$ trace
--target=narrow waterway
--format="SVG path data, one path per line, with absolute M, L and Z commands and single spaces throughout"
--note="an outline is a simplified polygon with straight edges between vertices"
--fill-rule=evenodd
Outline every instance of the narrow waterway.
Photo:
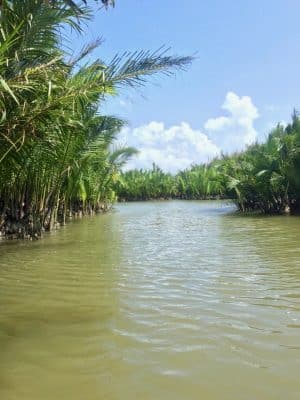
M 299 400 L 300 394 L 300 217 L 241 217 L 232 213 L 233 207 L 223 202 L 196 202 L 172 201 L 166 202 L 132 203 L 117 205 L 112 213 L 76 221 L 36 242 L 0 242 L 0 399 L 7 400 L 184 400 L 254 400 Z

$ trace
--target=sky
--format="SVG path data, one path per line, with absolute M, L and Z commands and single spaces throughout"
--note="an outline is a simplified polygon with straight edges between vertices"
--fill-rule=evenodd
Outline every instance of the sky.
M 300 27 L 299 22 L 300 0 L 151 0 L 116 0 L 116 8 L 96 11 L 93 21 L 88 24 L 83 37 L 73 39 L 72 48 L 76 51 L 84 41 L 90 41 L 100 36 L 104 38 L 103 44 L 94 52 L 93 57 L 98 57 L 108 62 L 117 53 L 144 49 L 155 50 L 162 45 L 171 47 L 170 54 L 185 55 L 196 55 L 194 62 L 185 72 L 180 72 L 171 78 L 160 75 L 150 81 L 142 90 L 122 89 L 119 96 L 105 102 L 102 108 L 103 112 L 119 116 L 128 120 L 128 125 L 120 134 L 119 143 L 136 147 L 140 151 L 139 155 L 130 161 L 127 168 L 150 168 L 154 162 L 166 171 L 175 172 L 196 163 L 207 162 L 217 155 L 241 150 L 257 140 L 263 141 L 274 125 L 288 122 L 293 109 L 300 109 Z

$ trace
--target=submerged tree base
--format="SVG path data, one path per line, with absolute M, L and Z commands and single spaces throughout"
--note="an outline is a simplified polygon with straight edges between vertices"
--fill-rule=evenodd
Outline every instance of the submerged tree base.
M 265 202 L 254 202 L 256 201 L 241 202 L 236 199 L 233 200 L 236 205 L 238 209 L 239 213 L 243 214 L 274 215 L 300 215 L 300 201 L 293 201 L 289 202 L 279 201 L 271 203 Z
M 111 208 L 111 204 L 104 203 L 95 208 L 79 209 L 75 211 L 67 210 L 67 214 L 58 213 L 57 220 L 53 221 L 50 216 L 41 215 L 34 218 L 32 214 L 18 218 L 8 210 L 1 213 L 0 220 L 0 239 L 18 239 L 37 240 L 41 238 L 44 232 L 48 232 L 59 229 L 60 227 L 73 220 L 81 218 L 85 216 L 92 216 L 94 215 L 108 212 Z

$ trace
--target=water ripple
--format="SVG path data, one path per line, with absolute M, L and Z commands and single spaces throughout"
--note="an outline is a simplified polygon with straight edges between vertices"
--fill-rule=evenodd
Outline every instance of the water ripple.
M 271 400 L 279 398 L 299 399 L 298 373 L 300 366 L 300 219 L 281 217 L 242 217 L 232 214 L 233 207 L 223 202 L 182 202 L 120 204 L 114 213 L 76 222 L 36 243 L 0 243 L 0 343 L 2 350 L 0 369 L 0 397 L 7 399 L 104 399 L 200 399 L 261 398 Z

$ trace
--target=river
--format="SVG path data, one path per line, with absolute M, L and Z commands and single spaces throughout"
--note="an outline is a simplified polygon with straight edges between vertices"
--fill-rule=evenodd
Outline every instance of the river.
M 4 241 L 0 244 L 0 398 L 4 400 L 184 400 L 254 400 L 295 400 L 300 398 L 300 217 L 275 217 L 239 216 L 233 213 L 233 207 L 225 202 L 209 201 L 171 201 L 167 202 L 128 203 L 117 205 L 112 213 L 76 221 L 36 242 Z

